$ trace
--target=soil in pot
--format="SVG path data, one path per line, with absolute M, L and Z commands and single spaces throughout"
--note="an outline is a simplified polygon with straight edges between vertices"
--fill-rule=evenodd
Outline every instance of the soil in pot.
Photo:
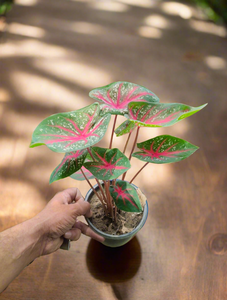
M 90 220 L 96 228 L 105 233 L 113 235 L 120 235 L 131 232 L 140 222 L 142 218 L 144 212 L 138 213 L 127 212 L 119 210 L 118 209 L 116 221 L 114 222 L 113 223 L 111 218 L 105 215 L 103 207 L 98 197 L 94 194 L 90 200 L 91 209 L 93 213 L 92 218 L 91 216 Z M 141 189 L 137 189 L 137 193 L 139 197 L 142 207 L 144 207 L 146 201 L 146 197 L 144 195 L 140 190 Z M 97 192 L 101 194 L 101 193 L 102 192 L 98 191 Z

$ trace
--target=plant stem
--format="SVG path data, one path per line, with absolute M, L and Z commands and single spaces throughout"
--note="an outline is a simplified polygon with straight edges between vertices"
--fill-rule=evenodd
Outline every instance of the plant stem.
M 139 170 L 131 180 L 130 183 L 134 182 L 133 181 L 142 170 L 147 166 L 149 162 L 148 162 L 146 163 L 145 163 L 143 167 Z
M 96 177 L 95 179 L 99 187 L 100 191 L 102 194 L 104 200 L 106 201 L 106 198 L 104 194 L 103 189 L 98 179 Z
M 90 149 L 88 147 L 87 150 L 93 160 L 96 161 Z
M 106 198 L 108 205 L 109 213 L 111 214 L 112 207 L 111 204 L 109 195 L 108 190 L 108 188 L 107 181 L 104 181 L 105 190 L 106 194 Z
M 89 180 L 86 176 L 81 167 L 81 171 L 84 177 L 91 188 L 97 197 L 98 197 L 102 204 L 105 212 L 106 214 L 106 208 L 102 198 L 100 196 L 95 189 L 94 189 Z
M 99 187 L 100 191 L 102 194 L 104 200 L 106 201 L 106 198 L 103 192 L 103 190 L 100 184 L 98 179 L 96 177 L 95 179 Z M 88 147 L 87 150 L 90 155 L 95 162 L 95 159 L 90 149 Z
M 115 221 L 116 220 L 114 212 L 114 207 L 112 198 L 109 190 L 110 186 L 110 181 L 107 182 L 108 192 L 109 198 L 111 206 L 111 212 L 112 220 Z
M 138 137 L 140 127 L 138 127 L 136 133 L 136 134 L 133 145 L 131 151 L 129 158 L 129 160 L 131 160 L 132 154 L 136 145 Z M 122 180 L 124 180 L 126 175 L 127 171 L 123 174 Z
M 128 135 L 128 137 L 126 143 L 124 147 L 123 154 L 125 154 L 126 149 L 130 138 L 131 136 L 132 130 Z
M 115 222 L 117 219 L 117 208 L 115 204 L 114 208 L 114 212 Z
M 138 127 L 137 130 L 133 145 L 131 151 L 129 158 L 129 160 L 131 160 L 132 154 L 135 148 L 137 141 L 140 127 Z
M 110 142 L 109 149 L 113 148 L 112 147 L 114 132 L 117 118 L 117 115 L 115 115 L 113 126 L 111 137 Z

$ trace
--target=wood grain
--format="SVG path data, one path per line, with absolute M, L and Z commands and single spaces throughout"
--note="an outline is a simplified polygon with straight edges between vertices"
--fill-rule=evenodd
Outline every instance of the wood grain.
M 29 31 L 15 33 L 5 30 L 0 47 L 0 135 L 0 231 L 32 217 L 40 211 L 57 191 L 77 185 L 85 196 L 88 187 L 86 182 L 75 182 L 70 178 L 48 185 L 49 175 L 63 157 L 59 154 L 53 153 L 44 147 L 28 149 L 32 132 L 41 120 L 51 114 L 76 109 L 92 103 L 88 96 L 89 89 L 108 84 L 112 81 L 125 80 L 143 85 L 155 92 L 163 102 L 178 102 L 197 107 L 208 101 L 208 106 L 197 114 L 169 128 L 161 129 L 141 129 L 139 142 L 160 134 L 171 134 L 197 145 L 201 148 L 188 159 L 176 164 L 147 166 L 135 181 L 147 197 L 149 205 L 149 215 L 145 226 L 130 243 L 120 249 L 108 249 L 84 236 L 67 251 L 60 250 L 51 255 L 39 258 L 25 269 L 0 296 L 0 300 L 76 300 L 110 300 L 114 299 L 135 300 L 227 300 L 227 186 L 226 151 L 227 147 L 226 70 L 225 65 L 214 68 L 206 64 L 207 57 L 219 57 L 222 62 L 227 62 L 227 40 L 215 33 L 215 24 L 210 33 L 202 31 L 202 23 L 208 32 L 207 22 L 202 20 L 197 30 L 191 26 L 191 20 L 172 15 L 163 10 L 162 2 L 152 7 L 136 6 L 119 2 L 109 10 L 101 9 L 84 1 L 39 1 L 33 6 L 15 5 L 7 19 L 8 23 L 18 23 L 43 29 L 45 34 L 39 37 L 28 37 Z M 163 25 L 157 28 L 149 27 L 147 17 L 156 14 Z M 142 165 L 132 158 L 133 169 L 128 172 L 126 179 L 130 180 Z M 157 38 L 141 37 L 141 26 L 148 26 L 147 32 L 160 34 Z M 121 148 L 124 143 L 125 137 L 113 139 L 114 146 Z M 100 145 L 109 143 L 111 127 Z M 61 71 L 54 69 L 55 64 Z

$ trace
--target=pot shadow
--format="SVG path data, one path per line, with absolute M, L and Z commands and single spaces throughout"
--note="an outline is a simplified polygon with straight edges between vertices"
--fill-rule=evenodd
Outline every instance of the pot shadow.
M 111 283 L 118 283 L 127 281 L 135 276 L 140 266 L 142 258 L 141 249 L 138 239 L 135 237 L 125 245 L 120 247 L 114 248 L 107 247 L 100 243 L 94 240 L 91 240 L 88 246 L 86 257 L 86 261 L 88 269 L 92 276 L 97 279 L 104 282 Z

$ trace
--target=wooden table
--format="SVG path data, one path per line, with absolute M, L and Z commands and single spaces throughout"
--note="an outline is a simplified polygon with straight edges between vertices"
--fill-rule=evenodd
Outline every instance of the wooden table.
M 149 215 L 145 226 L 130 243 L 123 247 L 114 249 L 108 248 L 84 236 L 67 251 L 60 250 L 53 254 L 37 259 L 23 271 L 0 297 L 1 300 L 60 300 L 65 299 L 88 300 L 136 299 L 151 300 L 227 300 L 227 222 L 226 153 L 227 145 L 226 76 L 227 44 L 220 30 L 209 24 L 211 32 L 203 32 L 196 21 L 169 14 L 160 4 L 153 7 L 119 3 L 112 7 L 112 11 L 95 7 L 86 2 L 60 1 L 41 1 L 33 6 L 15 6 L 8 19 L 9 23 L 13 23 L 0 46 L 0 80 L 2 84 L 0 91 L 1 140 L 0 145 L 0 199 L 0 231 L 32 217 L 40 211 L 56 192 L 71 186 L 78 186 L 85 196 L 88 187 L 85 182 L 78 183 L 69 178 L 48 186 L 49 175 L 63 157 L 43 147 L 32 149 L 28 148 L 32 132 L 39 122 L 50 114 L 79 108 L 92 102 L 87 95 L 92 87 L 101 86 L 120 79 L 138 83 L 151 89 L 165 102 L 182 102 L 194 106 L 209 103 L 204 110 L 170 128 L 141 131 L 140 141 L 163 133 L 175 135 L 199 146 L 199 150 L 188 159 L 176 164 L 148 166 L 135 182 L 147 196 L 149 207 Z M 160 27 L 146 32 L 145 18 L 156 13 L 163 24 L 168 24 L 169 28 Z M 15 27 L 15 23 L 36 27 L 33 31 L 22 27 Z M 114 139 L 115 146 L 120 147 L 123 140 Z M 140 164 L 136 162 L 130 176 L 139 168 Z M 212 67 L 212 57 L 220 57 L 215 68 L 215 58 Z M 60 71 L 53 66 L 59 66 Z

